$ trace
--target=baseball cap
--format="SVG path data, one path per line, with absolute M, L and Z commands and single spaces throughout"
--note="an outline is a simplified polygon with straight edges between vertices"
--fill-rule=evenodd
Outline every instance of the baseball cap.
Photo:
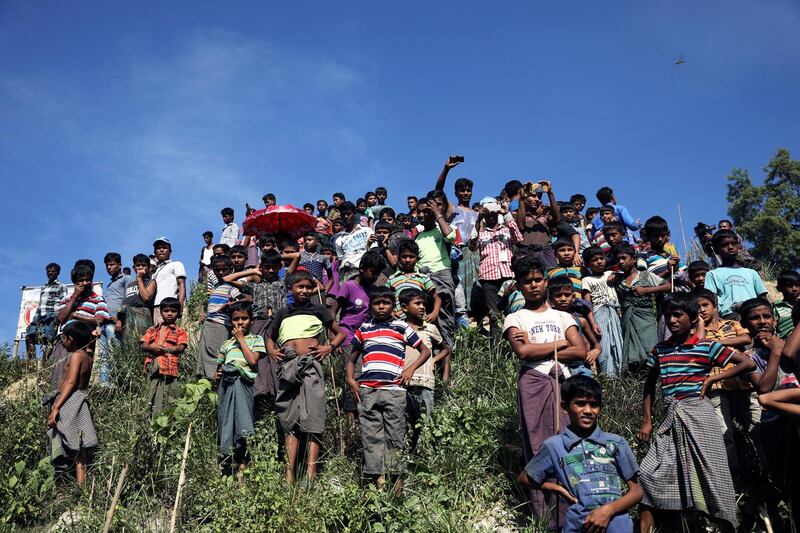
M 153 245 L 154 246 L 158 244 L 159 243 L 163 243 L 167 244 L 171 246 L 171 243 L 169 239 L 163 236 L 161 236 L 154 240 Z

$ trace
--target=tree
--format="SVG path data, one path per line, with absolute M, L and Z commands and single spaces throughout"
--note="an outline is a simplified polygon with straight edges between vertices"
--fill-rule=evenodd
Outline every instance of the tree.
M 789 150 L 780 148 L 763 170 L 766 174 L 762 185 L 753 185 L 748 172 L 742 169 L 734 168 L 728 177 L 728 211 L 739 234 L 749 243 L 754 245 L 750 250 L 753 257 L 766 264 L 771 263 L 782 269 L 796 269 L 800 260 L 800 161 L 792 160 Z

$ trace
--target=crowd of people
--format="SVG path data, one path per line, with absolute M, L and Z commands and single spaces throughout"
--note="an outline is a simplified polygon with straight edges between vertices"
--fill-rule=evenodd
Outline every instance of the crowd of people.
M 800 274 L 788 269 L 776 279 L 781 298 L 771 302 L 759 272 L 742 264 L 751 260 L 729 221 L 699 225 L 686 262 L 677 254 L 666 219 L 655 214 L 642 222 L 620 203 L 610 186 L 596 191 L 597 207 L 586 208 L 587 198 L 579 193 L 558 200 L 552 183 L 511 181 L 497 194 L 473 203 L 473 181 L 457 178 L 448 197 L 447 178 L 464 157 L 450 156 L 430 193 L 407 197 L 407 209 L 390 208 L 385 186 L 351 201 L 342 192 L 302 207 L 316 219 L 316 227 L 299 234 L 242 235 L 232 208 L 221 209 L 224 227 L 218 240 L 207 230 L 198 265 L 199 288 L 209 295 L 197 342 L 195 375 L 213 382 L 218 393 L 218 434 L 224 472 L 241 476 L 248 461 L 247 442 L 258 419 L 274 411 L 280 424 L 287 481 L 315 477 L 326 422 L 325 361 L 333 359 L 345 370 L 336 409 L 361 436 L 363 478 L 368 482 L 402 488 L 403 452 L 415 449 L 421 428 L 434 415 L 436 386 L 448 387 L 459 328 L 477 328 L 501 354 L 504 343 L 519 360 L 518 409 L 526 465 L 518 480 L 528 491 L 534 517 L 562 531 L 633 531 L 629 510 L 639 504 L 641 531 L 676 523 L 682 510 L 702 511 L 724 531 L 751 527 L 760 516 L 781 524 L 778 503 L 788 501 L 794 515 L 800 515 L 795 463 L 790 456 L 799 439 L 794 414 L 800 413 L 797 369 Z M 27 335 L 29 356 L 45 344 L 54 393 L 48 422 L 55 467 L 74 470 L 81 484 L 97 439 L 86 399 L 88 386 L 114 386 L 114 370 L 109 353 L 122 341 L 137 341 L 143 353 L 152 414 L 169 407 L 180 392 L 180 368 L 190 341 L 179 321 L 187 299 L 186 267 L 173 259 L 170 239 L 161 236 L 153 242 L 153 255 L 137 254 L 128 274 L 117 252 L 103 258 L 109 278 L 103 296 L 94 292 L 95 269 L 92 260 L 79 260 L 71 270 L 72 295 L 58 279 L 60 266 L 49 264 L 39 307 Z M 614 380 L 628 372 L 644 376 L 644 415 L 637 438 L 652 444 L 640 465 L 626 440 L 597 427 L 604 394 L 595 375 Z M 652 422 L 658 382 L 665 412 L 657 429 Z M 275 194 L 266 194 L 265 206 L 277 205 Z

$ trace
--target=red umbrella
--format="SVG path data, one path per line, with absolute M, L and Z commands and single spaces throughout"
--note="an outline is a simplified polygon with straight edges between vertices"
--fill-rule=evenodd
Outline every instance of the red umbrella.
M 243 223 L 243 235 L 257 236 L 263 233 L 278 233 L 283 232 L 288 233 L 294 238 L 300 237 L 306 231 L 314 231 L 317 222 L 316 218 L 303 210 L 290 205 L 272 206 L 267 208 L 255 211 L 248 215 Z

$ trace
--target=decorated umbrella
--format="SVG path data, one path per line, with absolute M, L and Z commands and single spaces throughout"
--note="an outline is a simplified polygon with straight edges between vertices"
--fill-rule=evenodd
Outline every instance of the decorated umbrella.
M 247 236 L 257 236 L 264 233 L 279 233 L 284 232 L 289 234 L 294 238 L 299 238 L 305 231 L 314 231 L 317 222 L 316 218 L 303 210 L 290 205 L 272 206 L 267 208 L 255 211 L 248 215 L 243 223 L 243 234 Z

